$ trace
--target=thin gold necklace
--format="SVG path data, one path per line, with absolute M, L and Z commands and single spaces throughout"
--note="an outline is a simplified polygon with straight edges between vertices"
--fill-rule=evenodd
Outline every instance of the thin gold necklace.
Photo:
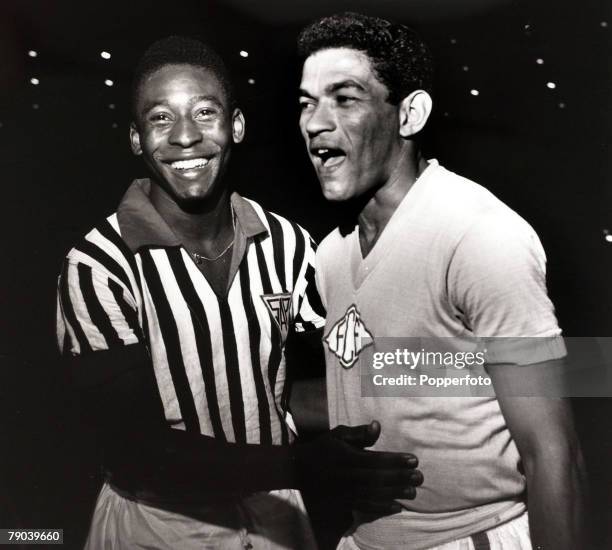
M 213 262 L 218 260 L 231 248 L 234 243 L 234 237 L 224 250 L 220 254 L 213 258 L 210 258 L 204 255 L 195 252 L 191 252 L 194 259 L 197 264 L 201 264 L 203 260 Z
M 236 224 L 235 219 L 235 214 L 232 206 L 232 215 L 233 237 L 229 244 L 224 248 L 225 249 L 214 258 L 210 258 L 202 254 L 195 252 L 191 253 L 193 257 L 196 264 L 200 265 L 202 262 L 204 260 L 212 262 L 219 260 L 232 246 L 235 240 L 235 228 Z

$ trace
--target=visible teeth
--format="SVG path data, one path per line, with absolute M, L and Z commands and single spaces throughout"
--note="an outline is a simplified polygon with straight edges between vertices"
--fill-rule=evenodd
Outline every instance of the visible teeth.
M 209 163 L 208 159 L 202 158 L 196 158 L 194 159 L 190 159 L 175 161 L 171 163 L 172 168 L 179 170 L 186 170 L 196 168 L 200 168 L 205 166 Z
M 317 152 L 318 155 L 321 156 L 326 154 L 329 153 L 329 149 L 318 149 Z

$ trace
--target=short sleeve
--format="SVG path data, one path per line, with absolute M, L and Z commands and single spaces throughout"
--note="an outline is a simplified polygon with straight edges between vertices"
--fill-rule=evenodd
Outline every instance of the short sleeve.
M 473 224 L 460 241 L 455 250 L 448 273 L 448 290 L 450 299 L 466 327 L 477 337 L 495 339 L 499 337 L 507 338 L 496 357 L 495 344 L 487 355 L 495 362 L 533 363 L 565 356 L 565 349 L 552 302 L 547 295 L 546 282 L 546 257 L 538 236 L 529 224 L 511 210 L 489 213 Z
M 142 341 L 136 302 L 132 293 L 122 282 L 101 267 L 93 267 L 84 263 L 67 259 L 58 278 L 57 299 L 57 339 L 60 350 L 63 354 L 81 355 L 94 351 L 106 350 L 137 343 Z
M 303 236 L 305 240 L 305 249 L 303 263 L 294 290 L 294 304 L 298 303 L 295 318 L 295 328 L 296 332 L 305 332 L 323 327 L 325 323 L 325 311 L 317 287 L 315 272 L 315 267 L 316 245 L 314 241 L 306 231 L 302 230 Z

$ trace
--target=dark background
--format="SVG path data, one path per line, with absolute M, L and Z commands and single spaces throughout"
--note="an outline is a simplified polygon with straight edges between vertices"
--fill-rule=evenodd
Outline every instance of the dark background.
M 303 224 L 319 240 L 333 227 L 334 209 L 323 201 L 297 129 L 297 87 L 300 69 L 295 53 L 294 40 L 301 26 L 317 16 L 348 9 L 390 17 L 418 28 L 430 43 L 437 61 L 436 107 L 426 135 L 426 151 L 447 167 L 486 186 L 533 224 L 547 250 L 549 290 L 566 336 L 610 336 L 612 331 L 612 243 L 605 241 L 605 229 L 612 232 L 611 149 L 611 5 L 609 1 L 412 0 L 344 1 L 219 0 L 175 2 L 157 5 L 147 2 L 3 2 L 0 12 L 0 192 L 3 267 L 0 274 L 0 528 L 65 528 L 66 548 L 80 547 L 100 479 L 96 461 L 95 435 L 81 425 L 59 362 L 54 342 L 55 286 L 62 259 L 73 241 L 114 210 L 132 178 L 145 172 L 131 155 L 128 142 L 130 72 L 137 58 L 153 40 L 169 34 L 192 34 L 208 40 L 227 59 L 236 81 L 247 122 L 247 139 L 235 152 L 231 177 L 242 193 Z M 606 400 L 584 399 L 574 401 L 589 461 L 595 499 L 592 515 L 601 525 L 612 520 L 610 464 L 610 409 Z M 340 523 L 315 502 L 314 513 L 323 538 Z M 102 50 L 112 53 L 109 61 L 100 57 Z

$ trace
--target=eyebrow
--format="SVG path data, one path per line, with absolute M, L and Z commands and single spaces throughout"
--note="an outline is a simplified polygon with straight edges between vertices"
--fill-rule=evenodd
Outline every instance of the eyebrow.
M 203 101 L 208 101 L 215 104 L 220 110 L 225 110 L 225 108 L 221 101 L 215 96 L 209 95 L 200 95 L 192 98 L 189 102 L 190 106 Z M 170 108 L 170 105 L 168 101 L 164 99 L 165 100 L 158 100 L 152 101 L 144 105 L 141 111 L 141 117 L 157 106 L 164 106 Z
M 352 79 L 345 80 L 330 84 L 324 89 L 325 93 L 332 93 L 336 92 L 341 89 L 352 88 L 362 92 L 366 92 L 367 91 L 365 87 L 356 81 Z M 314 96 L 304 89 L 300 88 L 299 92 L 301 96 L 307 97 L 313 99 L 314 99 Z
M 326 89 L 326 92 L 335 92 L 340 89 L 347 88 L 352 88 L 356 89 L 360 91 L 367 91 L 364 87 L 356 81 L 352 79 L 348 79 L 337 83 L 330 84 Z
M 208 101 L 213 103 L 218 107 L 223 110 L 226 109 L 220 99 L 215 96 L 207 95 L 209 96 L 201 95 L 193 98 L 190 102 L 191 105 L 203 101 Z

